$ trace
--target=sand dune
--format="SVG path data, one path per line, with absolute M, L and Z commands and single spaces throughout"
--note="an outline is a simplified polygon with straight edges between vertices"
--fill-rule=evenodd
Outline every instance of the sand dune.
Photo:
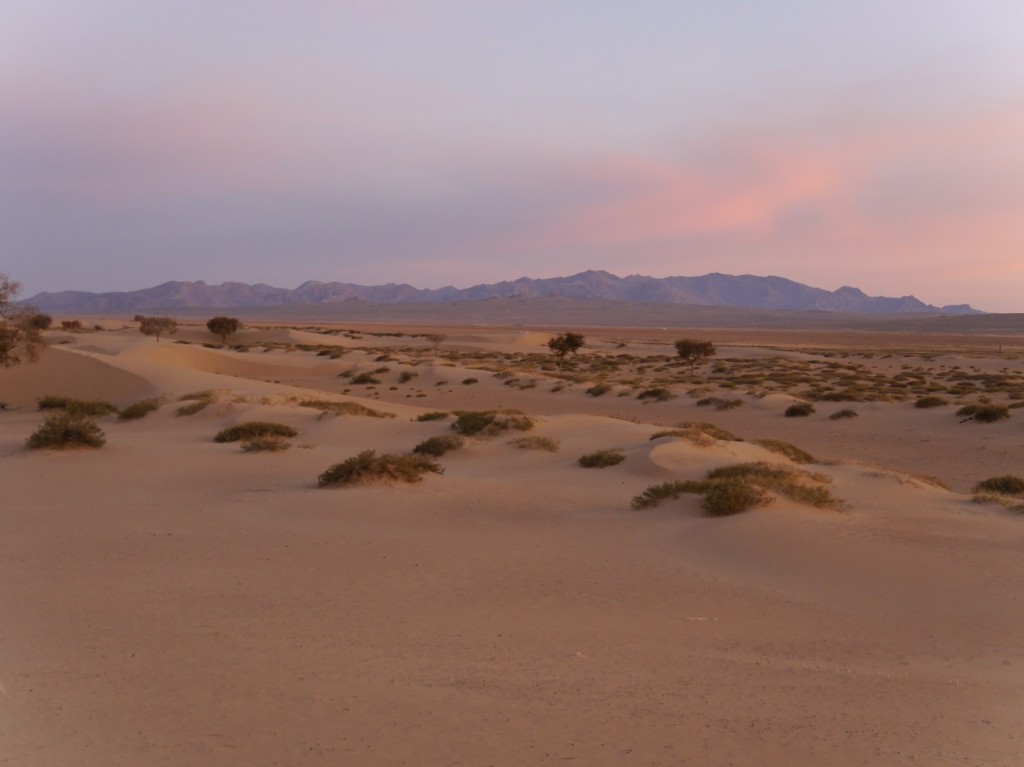
M 544 352 L 544 332 L 452 330 L 438 355 L 420 338 L 252 329 L 239 334 L 239 344 L 345 344 L 349 352 L 336 361 L 294 348 L 207 349 L 200 327 L 193 343 L 154 342 L 129 329 L 71 335 L 34 365 L 0 371 L 0 398 L 21 408 L 0 414 L 0 470 L 3 474 L 0 664 L 0 761 L 14 765 L 322 765 L 585 764 L 608 765 L 1020 765 L 1024 756 L 1024 517 L 995 505 L 971 503 L 970 483 L 1019 468 L 1020 410 L 998 424 L 961 423 L 950 407 L 919 411 L 910 401 L 820 402 L 813 418 L 783 417 L 799 390 L 715 389 L 702 393 L 742 400 L 722 412 L 698 404 L 685 370 L 659 371 L 666 345 L 612 334 L 593 339 L 594 363 L 625 352 L 638 358 L 602 397 L 585 393 L 604 373 L 528 367 L 520 353 Z M 710 468 L 762 460 L 819 473 L 845 509 L 820 509 L 785 498 L 733 517 L 708 518 L 694 494 L 637 512 L 630 500 L 653 483 L 702 478 Z M 404 452 L 428 437 L 451 434 L 451 420 L 417 421 L 424 412 L 513 407 L 533 417 L 533 429 L 475 439 L 439 459 L 445 470 L 416 484 L 377 484 L 330 490 L 315 487 L 320 471 L 361 451 Z M 42 393 L 107 399 L 122 407 L 142 397 L 161 397 L 161 407 L 141 420 L 99 419 L 108 443 L 101 450 L 27 451 L 23 443 L 44 417 L 32 407 Z M 212 439 L 221 428 L 252 420 L 276 421 L 298 430 L 288 452 L 250 454 Z M 766 437 L 794 443 L 828 462 L 802 465 L 753 442 L 651 436 L 684 421 L 709 421 L 749 440 Z M 833 361 L 810 350 L 778 352 L 739 345 L 719 352 L 727 360 Z M 357 403 L 391 417 L 330 414 L 299 404 L 308 398 Z M 1019 369 L 1019 360 L 969 358 L 928 363 L 981 370 Z M 599 449 L 621 450 L 624 462 L 604 469 L 581 469 L 578 457 Z M 638 401 L 636 393 L 669 375 L 678 377 L 669 401 Z M 210 389 L 213 403 L 193 415 L 176 416 L 182 394 Z M 920 358 L 878 357 L 863 364 L 895 378 Z M 511 441 L 525 434 L 557 442 L 557 452 L 516 447 Z M 852 404 L 859 418 L 833 422 L 830 412 Z M 356 375 L 380 369 L 377 384 L 353 384 Z M 937 474 L 952 490 L 913 474 Z

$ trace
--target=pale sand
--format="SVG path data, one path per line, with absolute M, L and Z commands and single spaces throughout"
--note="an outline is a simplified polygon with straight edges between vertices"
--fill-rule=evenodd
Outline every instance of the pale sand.
M 392 361 L 375 361 L 389 349 L 430 346 L 421 338 L 327 336 L 300 329 L 247 330 L 232 341 L 340 345 L 352 351 L 336 360 L 302 351 L 235 352 L 173 342 L 213 340 L 198 327 L 158 343 L 113 320 L 105 333 L 61 334 L 38 364 L 0 371 L 0 398 L 21 409 L 1 413 L 0 598 L 0 763 L 20 766 L 121 765 L 1015 765 L 1024 759 L 1024 516 L 970 501 L 969 486 L 993 474 L 1020 473 L 1023 410 L 996 424 L 959 423 L 951 407 L 917 411 L 910 403 L 820 403 L 812 418 L 783 418 L 791 394 L 746 395 L 741 408 L 717 413 L 686 396 L 647 405 L 631 396 L 588 397 L 586 381 L 551 392 L 556 380 L 532 373 L 534 388 L 511 387 L 473 364 L 395 352 Z M 711 421 L 747 439 L 770 437 L 790 441 L 830 463 L 808 467 L 833 477 L 832 491 L 851 505 L 842 513 L 784 501 L 724 520 L 704 517 L 696 495 L 633 512 L 629 500 L 648 486 L 742 460 L 786 460 L 746 441 L 704 446 L 650 434 L 684 420 Z M 429 409 L 517 407 L 538 420 L 532 434 L 560 440 L 559 453 L 515 449 L 504 437 L 476 440 L 440 459 L 446 470 L 417 484 L 317 490 L 318 473 L 365 448 L 398 452 L 448 430 L 448 423 L 412 420 Z M 24 440 L 44 418 L 33 406 L 41 394 L 102 397 L 122 406 L 144 397 L 165 396 L 163 408 L 138 422 L 100 418 L 109 444 L 98 451 L 25 451 Z M 249 454 L 211 439 L 224 426 L 253 418 L 288 423 L 301 432 L 285 454 Z M 454 328 L 441 350 L 545 353 L 546 330 Z M 587 347 L 605 353 L 664 354 L 666 335 L 590 330 Z M 305 397 L 354 399 L 398 418 L 324 417 L 295 403 Z M 772 351 L 732 335 L 718 357 L 816 359 L 813 350 Z M 626 462 L 600 471 L 578 468 L 576 458 L 601 447 L 624 450 Z M 216 390 L 219 401 L 194 416 L 176 417 L 179 395 Z M 1021 371 L 1021 360 L 947 356 L 933 363 Z M 353 386 L 336 374 L 389 366 L 378 387 Z M 859 361 L 894 375 L 910 359 L 898 356 Z M 849 405 L 861 414 L 855 421 L 829 421 L 826 415 Z M 943 490 L 902 472 L 937 475 L 954 489 Z M 399 385 L 402 369 L 418 375 Z

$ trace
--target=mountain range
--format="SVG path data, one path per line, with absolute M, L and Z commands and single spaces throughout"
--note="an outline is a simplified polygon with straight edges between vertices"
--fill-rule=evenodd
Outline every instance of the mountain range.
M 207 308 L 212 309 L 260 308 L 361 302 L 372 304 L 451 303 L 501 298 L 563 297 L 579 300 L 597 299 L 649 303 L 875 314 L 979 314 L 983 313 L 965 304 L 938 307 L 926 304 L 911 295 L 898 298 L 869 296 L 857 288 L 845 286 L 831 292 L 777 276 L 731 275 L 713 273 L 696 277 L 653 277 L 633 275 L 622 278 L 604 271 L 590 270 L 572 276 L 540 279 L 523 278 L 461 289 L 450 286 L 437 289 L 419 289 L 407 284 L 366 286 L 337 282 L 308 281 L 294 289 L 277 288 L 262 283 L 253 285 L 233 281 L 211 286 L 203 281 L 169 282 L 144 290 L 99 293 L 72 291 L 39 293 L 26 301 L 42 311 L 97 313 Z

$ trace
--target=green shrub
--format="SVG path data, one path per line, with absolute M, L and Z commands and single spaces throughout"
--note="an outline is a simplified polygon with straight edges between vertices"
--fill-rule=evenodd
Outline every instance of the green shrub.
M 847 408 L 834 412 L 829 416 L 830 420 L 839 420 L 859 417 L 859 414 L 855 410 Z
M 318 477 L 318 487 L 330 487 L 378 481 L 390 481 L 419 482 L 426 473 L 443 473 L 443 468 L 429 457 L 423 455 L 405 454 L 400 455 L 388 454 L 378 454 L 373 450 L 367 450 L 340 463 L 332 465 Z
M 509 430 L 527 431 L 533 427 L 534 423 L 529 417 L 516 410 L 495 410 L 493 411 L 463 411 L 456 413 L 456 420 L 451 426 L 453 431 L 466 436 L 484 435 L 493 436 Z
M 773 498 L 761 488 L 743 481 L 733 480 L 713 483 L 708 488 L 701 505 L 705 512 L 710 516 L 727 516 L 736 514 L 756 506 L 766 505 L 772 502 Z
M 81 400 L 63 396 L 47 395 L 38 399 L 38 410 L 60 409 L 70 413 L 74 413 L 92 417 L 99 417 L 119 412 L 115 405 L 102 400 Z
M 423 413 L 417 416 L 415 420 L 419 422 L 425 422 L 439 420 L 443 420 L 448 419 L 449 413 L 442 411 L 433 411 L 431 412 Z
M 450 451 L 458 449 L 464 446 L 464 439 L 456 435 L 442 435 L 428 438 L 414 447 L 412 453 L 439 457 Z
M 625 460 L 625 456 L 620 450 L 610 449 L 605 449 L 581 456 L 578 460 L 579 465 L 585 468 L 603 468 L 617 465 Z
M 593 397 L 599 397 L 611 391 L 612 387 L 604 382 L 593 385 L 585 391 L 586 394 Z
M 1003 475 L 984 480 L 978 483 L 972 488 L 972 492 L 977 493 L 996 493 L 1004 495 L 1020 495 L 1024 494 L 1024 479 L 1013 475 Z
M 511 440 L 509 444 L 521 449 L 528 449 L 541 450 L 551 452 L 558 452 L 560 448 L 559 442 L 551 438 L 539 436 L 528 436 Z
M 155 399 L 147 399 L 139 401 L 125 407 L 118 415 L 119 420 L 129 420 L 140 419 L 159 408 L 161 404 L 159 400 Z
M 250 438 L 241 442 L 241 447 L 244 452 L 278 452 L 287 450 L 292 444 L 282 437 L 278 436 L 269 435 Z
M 284 424 L 269 422 L 252 421 L 242 423 L 222 430 L 215 436 L 214 441 L 219 443 L 232 442 L 242 440 L 250 440 L 262 437 L 272 436 L 285 437 L 295 437 L 298 432 L 293 428 Z
M 920 398 L 915 402 L 914 407 L 920 409 L 925 409 L 945 406 L 949 404 L 948 400 L 942 397 L 931 395 L 933 396 L 925 396 Z
M 801 449 L 789 443 L 783 441 L 771 439 L 753 440 L 754 443 L 771 451 L 785 456 L 791 459 L 794 463 L 803 464 L 819 463 L 812 455 Z
M 803 417 L 808 416 L 815 412 L 813 404 L 805 402 L 791 404 L 785 411 L 784 414 L 787 417 Z
M 41 426 L 25 441 L 28 449 L 61 449 L 81 447 L 100 448 L 106 443 L 103 432 L 93 419 L 80 412 L 63 410 L 48 416 Z
M 347 401 L 342 402 L 323 400 L 305 400 L 298 403 L 302 407 L 317 409 L 324 413 L 331 413 L 339 415 L 351 415 L 382 418 L 396 418 L 393 413 L 373 409 L 359 403 Z

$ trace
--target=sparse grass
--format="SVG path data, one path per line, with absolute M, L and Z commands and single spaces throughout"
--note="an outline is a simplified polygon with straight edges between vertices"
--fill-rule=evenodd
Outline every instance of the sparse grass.
M 439 457 L 450 451 L 462 448 L 466 442 L 462 437 L 455 435 L 444 435 L 440 436 L 431 437 L 418 444 L 413 448 L 412 452 L 416 454 L 427 455 Z
M 802 464 L 812 464 L 818 462 L 811 454 L 789 443 L 783 441 L 772 439 L 759 439 L 752 442 L 775 453 L 783 455 L 787 457 L 795 463 Z
M 282 437 L 271 435 L 255 437 L 242 441 L 241 445 L 243 452 L 279 452 L 287 450 L 291 447 L 291 443 Z
M 815 413 L 815 408 L 812 403 L 804 402 L 800 402 L 798 403 L 794 403 L 787 407 L 784 413 L 785 417 L 805 417 Z
M 213 390 L 200 390 L 202 391 L 191 392 L 179 397 L 179 401 L 211 401 L 215 399 L 216 395 Z
M 1014 475 L 1004 475 L 990 478 L 977 483 L 972 489 L 972 493 L 993 493 L 1012 496 L 1020 495 L 1024 495 L 1024 479 Z
M 756 506 L 763 506 L 769 504 L 775 499 L 761 487 L 741 480 L 728 480 L 719 482 L 711 482 L 705 494 L 701 506 L 708 516 L 730 516 L 747 510 Z
M 521 449 L 541 450 L 549 452 L 558 452 L 560 448 L 560 443 L 556 440 L 548 437 L 538 436 L 519 437 L 507 443 Z
M 214 438 L 215 442 L 222 443 L 253 439 L 270 436 L 285 437 L 295 437 L 298 433 L 295 429 L 284 424 L 270 422 L 252 421 L 243 423 L 221 430 Z
M 713 424 L 705 422 L 692 422 L 688 421 L 679 423 L 676 429 L 661 431 L 657 432 L 650 437 L 651 440 L 664 436 L 679 436 L 687 439 L 696 444 L 712 444 L 707 440 L 730 441 L 743 441 L 730 432 Z
M 920 409 L 925 409 L 945 406 L 949 404 L 948 400 L 939 396 L 932 395 L 928 396 L 922 397 L 915 402 L 914 407 Z
M 1018 514 L 1024 514 L 1024 503 L 1020 502 L 1019 498 L 1012 496 L 1006 496 L 1001 494 L 988 492 L 980 492 L 973 495 L 972 499 L 973 503 L 997 505 L 1014 512 Z
M 620 450 L 612 449 L 606 449 L 597 451 L 581 456 L 578 460 L 579 465 L 585 468 L 603 468 L 617 465 L 625 460 L 625 456 Z
M 442 411 L 433 411 L 431 412 L 423 413 L 417 416 L 415 420 L 419 422 L 424 422 L 440 420 L 444 420 L 449 417 L 449 413 Z
M 389 412 L 376 410 L 355 402 L 347 401 L 343 402 L 324 400 L 304 400 L 299 403 L 300 406 L 319 410 L 323 413 L 330 413 L 338 415 L 350 415 L 380 418 L 396 418 L 394 414 Z
M 682 493 L 704 494 L 710 489 L 711 483 L 706 480 L 677 480 L 650 486 L 632 500 L 632 508 L 638 510 L 657 506 L 661 501 L 669 499 L 676 500 Z
M 738 480 L 784 495 L 793 500 L 822 508 L 841 509 L 846 505 L 820 484 L 831 481 L 826 475 L 799 470 L 781 465 L 762 462 L 752 462 L 721 467 L 708 473 L 707 479 Z
M 159 408 L 161 404 L 159 399 L 151 398 L 153 399 L 144 399 L 127 406 L 119 412 L 118 416 L 119 420 L 131 420 L 140 419 Z
M 413 483 L 421 481 L 424 474 L 431 473 L 443 474 L 444 469 L 436 462 L 426 455 L 406 454 L 378 454 L 373 450 L 367 450 L 340 463 L 333 465 L 318 476 L 318 486 L 322 488 L 382 481 L 397 481 Z
M 93 417 L 100 417 L 118 412 L 116 406 L 104 400 L 82 400 L 70 397 L 51 395 L 47 395 L 38 399 L 38 410 L 45 410 L 58 409 L 70 413 Z
M 495 436 L 507 430 L 527 431 L 532 428 L 534 424 L 533 420 L 521 412 L 513 410 L 492 410 L 490 411 L 462 411 L 456 413 L 456 419 L 451 426 L 452 430 L 465 436 Z
M 362 373 L 352 378 L 350 383 L 357 385 L 370 385 L 381 384 L 380 380 L 370 373 Z
M 176 416 L 189 416 L 197 413 L 209 406 L 212 402 L 212 400 L 206 399 L 195 400 L 179 407 L 176 412 Z
M 839 420 L 859 417 L 859 414 L 853 409 L 846 408 L 832 413 L 829 417 L 830 420 Z
M 105 444 L 103 430 L 85 413 L 63 410 L 49 415 L 36 431 L 27 438 L 26 445 L 29 449 L 64 449 L 84 447 L 99 448 Z

